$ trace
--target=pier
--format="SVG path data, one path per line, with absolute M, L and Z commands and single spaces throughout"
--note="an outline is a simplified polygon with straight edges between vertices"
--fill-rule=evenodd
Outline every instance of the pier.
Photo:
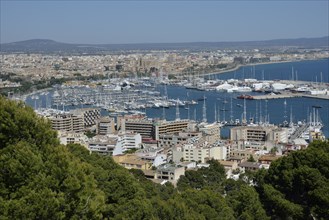
M 254 96 L 253 97 L 254 100 L 258 100 L 273 99 L 282 99 L 298 97 L 303 97 L 302 94 L 298 93 L 288 93 L 284 94 L 270 94 Z
M 270 94 L 262 95 L 252 96 L 254 100 L 262 100 L 277 99 L 281 99 L 294 98 L 298 97 L 311 98 L 320 99 L 329 100 L 329 96 L 327 95 L 313 95 L 302 93 L 296 93 L 286 92 L 288 93 L 278 94 Z

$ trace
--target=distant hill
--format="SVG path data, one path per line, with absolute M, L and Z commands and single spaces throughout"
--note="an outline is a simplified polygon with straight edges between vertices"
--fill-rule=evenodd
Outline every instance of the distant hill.
M 305 48 L 324 47 L 328 47 L 329 43 L 329 36 L 317 38 L 280 39 L 261 41 L 222 42 L 199 42 L 177 43 L 152 43 L 130 44 L 73 44 L 57 42 L 52 40 L 44 39 L 35 39 L 10 43 L 0 44 L 0 52 L 28 52 L 51 53 L 96 53 L 113 51 L 142 50 L 161 49 L 165 50 L 182 49 L 186 49 L 199 50 L 203 49 L 244 48 L 249 48 L 284 47 L 298 47 Z

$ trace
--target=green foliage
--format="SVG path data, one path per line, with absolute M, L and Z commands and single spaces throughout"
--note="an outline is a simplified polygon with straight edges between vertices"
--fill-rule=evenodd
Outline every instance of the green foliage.
M 241 181 L 228 180 L 225 187 L 226 193 L 226 199 L 229 204 L 234 210 L 234 217 L 237 219 L 255 219 L 264 220 L 268 218 L 264 209 L 260 201 L 259 196 L 255 189 Z
M 184 190 L 190 188 L 199 190 L 202 189 L 210 189 L 217 192 L 223 192 L 223 179 L 224 181 L 226 177 L 225 175 L 225 171 L 224 167 L 217 161 L 215 160 L 211 160 L 207 162 L 211 165 L 207 168 L 202 167 L 202 168 L 197 170 L 197 171 L 192 170 L 188 171 L 185 172 L 185 176 L 182 176 L 179 180 L 177 184 L 179 190 Z
M 250 156 L 247 161 L 250 162 L 256 162 L 256 161 L 253 156 L 254 155 L 250 155 Z
M 267 211 L 270 215 L 274 215 L 280 218 L 284 218 L 305 219 L 305 216 L 325 219 L 329 219 L 329 212 L 328 210 L 329 204 L 329 143 L 328 141 L 325 142 L 314 142 L 305 150 L 295 152 L 272 163 L 269 172 L 256 175 L 257 188 L 261 195 L 261 198 L 264 198 L 263 202 L 266 207 Z
M 85 132 L 85 135 L 89 138 L 93 138 L 95 135 L 96 137 L 96 133 L 89 130 Z
M 72 144 L 65 146 L 59 144 L 56 133 L 51 128 L 49 122 L 35 115 L 32 109 L 21 103 L 9 101 L 0 96 L 0 219 L 268 219 L 268 215 L 275 219 L 306 219 L 314 217 L 318 219 L 329 219 L 329 142 L 313 142 L 308 149 L 293 153 L 274 162 L 268 171 L 262 170 L 242 176 L 242 181 L 226 180 L 224 167 L 214 160 L 209 160 L 210 168 L 202 168 L 196 171 L 186 171 L 186 175 L 181 177 L 176 188 L 170 183 L 162 185 L 156 184 L 146 178 L 141 170 L 127 170 L 116 164 L 111 157 L 90 154 L 88 150 L 78 144 Z M 256 187 L 249 185 L 252 179 Z

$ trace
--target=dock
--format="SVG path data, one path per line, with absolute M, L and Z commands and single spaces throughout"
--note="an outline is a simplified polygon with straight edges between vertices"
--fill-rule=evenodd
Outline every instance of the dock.
M 303 97 L 303 94 L 297 93 L 288 93 L 284 94 L 274 94 L 276 95 L 270 94 L 254 96 L 253 97 L 254 100 L 258 100 L 273 99 L 284 99 L 288 98 Z
M 313 95 L 302 93 L 286 93 L 282 94 L 274 94 L 259 95 L 253 96 L 254 101 L 255 100 L 259 100 L 280 99 L 297 98 L 295 97 L 311 98 L 320 99 L 329 100 L 329 95 Z

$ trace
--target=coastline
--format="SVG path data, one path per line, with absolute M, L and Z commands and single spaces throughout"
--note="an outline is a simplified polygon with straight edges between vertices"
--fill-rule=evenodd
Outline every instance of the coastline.
M 316 60 L 329 59 L 329 57 L 326 58 L 314 59 L 293 60 L 286 60 L 282 61 L 268 62 L 259 63 L 247 64 L 239 64 L 233 68 L 229 69 L 222 70 L 220 71 L 208 73 L 202 74 L 199 75 L 206 76 L 210 76 L 225 73 L 235 71 L 242 67 L 250 66 L 267 65 L 272 64 L 285 63 L 298 62 L 309 61 Z

